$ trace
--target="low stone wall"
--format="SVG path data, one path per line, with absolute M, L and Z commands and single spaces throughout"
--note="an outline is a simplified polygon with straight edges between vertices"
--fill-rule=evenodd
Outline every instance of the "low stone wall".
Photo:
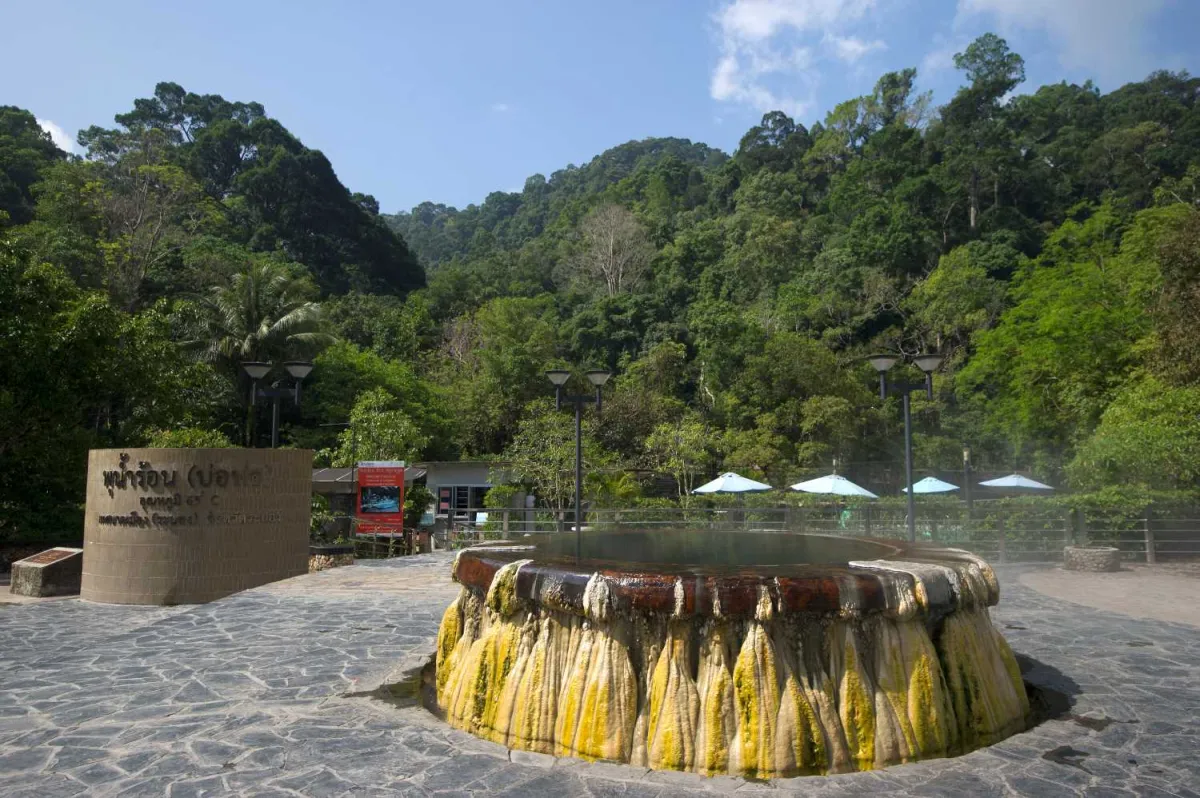
M 1064 547 L 1064 566 L 1065 570 L 1096 572 L 1114 572 L 1120 570 L 1120 552 L 1117 548 L 1109 547 L 1069 547 Z

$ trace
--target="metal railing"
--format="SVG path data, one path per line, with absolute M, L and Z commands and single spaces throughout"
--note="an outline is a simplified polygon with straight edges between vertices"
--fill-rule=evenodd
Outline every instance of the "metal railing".
M 1150 563 L 1169 560 L 1200 559 L 1200 512 L 1147 513 L 1137 518 L 1117 518 L 1051 509 L 983 507 L 978 502 L 973 512 L 964 507 L 918 506 L 916 528 L 919 541 L 966 549 L 994 563 L 1060 562 L 1064 545 L 1109 545 L 1120 549 L 1124 561 Z M 583 531 L 664 530 L 806 533 L 903 540 L 907 538 L 904 509 L 863 505 L 852 507 L 816 506 L 697 508 L 663 507 L 599 508 L 588 511 Z M 439 520 L 431 532 L 435 547 L 455 549 L 487 540 L 521 539 L 527 536 L 574 533 L 573 511 L 547 508 L 523 509 L 471 508 Z M 384 558 L 413 554 L 420 550 L 420 530 L 404 529 L 380 533 L 360 532 L 350 516 L 332 516 L 330 527 L 352 541 L 360 558 Z
M 916 515 L 917 540 L 968 550 L 996 563 L 1040 563 L 1061 561 L 1065 545 L 1112 545 L 1120 550 L 1125 561 L 1152 563 L 1168 559 L 1200 558 L 1200 512 L 1164 515 L 1147 514 L 1139 518 L 1117 520 L 1054 509 L 1044 511 L 1024 508 L 977 508 L 971 513 L 965 508 L 919 508 Z M 600 508 L 587 511 L 584 532 L 673 529 L 811 533 L 900 540 L 908 538 L 904 510 L 866 505 L 847 509 L 842 507 L 708 508 Z M 470 508 L 461 517 L 448 519 L 439 543 L 450 549 L 486 541 L 575 531 L 571 510 Z M 482 523 L 478 514 L 487 514 Z

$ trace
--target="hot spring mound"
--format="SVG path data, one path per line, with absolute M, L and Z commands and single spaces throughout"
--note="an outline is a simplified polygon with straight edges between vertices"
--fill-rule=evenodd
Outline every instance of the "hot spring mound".
M 955 549 L 815 535 L 659 531 L 584 535 L 578 557 L 574 535 L 549 536 L 537 545 L 489 544 L 462 550 L 452 572 L 462 589 L 440 622 L 436 663 L 437 701 L 450 725 L 511 748 L 654 768 L 764 778 L 847 772 L 958 754 L 999 741 L 1028 727 L 1029 703 L 1014 655 L 988 615 L 1000 596 L 996 577 L 986 561 Z

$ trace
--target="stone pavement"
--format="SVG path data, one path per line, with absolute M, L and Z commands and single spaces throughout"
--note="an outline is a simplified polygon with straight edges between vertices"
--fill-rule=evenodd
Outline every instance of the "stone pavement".
M 1020 574 L 1020 582 L 1047 596 L 1100 609 L 1137 617 L 1177 622 L 1200 628 L 1200 578 L 1163 566 L 1126 565 L 1116 572 L 1102 573 L 1085 573 L 1055 568 L 1033 570 Z
M 681 796 L 707 792 L 926 795 L 1199 796 L 1200 774 L 1200 633 L 1188 626 L 1126 617 L 1051 599 L 1021 584 L 1017 570 L 1000 570 L 1003 600 L 993 614 L 1028 669 L 1027 679 L 1058 692 L 1049 696 L 1060 717 L 991 748 L 963 756 L 865 773 L 758 783 L 556 759 L 506 750 L 444 726 L 423 710 L 361 695 L 428 659 L 442 610 L 455 594 L 446 554 L 437 554 L 360 564 L 288 580 L 202 606 L 165 608 L 116 607 L 71 601 L 0 605 L 0 796 L 382 796 L 386 795 Z

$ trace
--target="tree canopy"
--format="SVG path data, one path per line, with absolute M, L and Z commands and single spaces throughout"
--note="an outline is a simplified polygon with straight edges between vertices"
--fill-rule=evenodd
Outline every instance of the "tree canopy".
M 1045 479 L 1087 490 L 1130 480 L 1154 490 L 1195 487 L 1193 395 L 1200 384 L 1200 267 L 1200 78 L 1164 70 L 1105 94 L 1090 83 L 1025 86 L 1023 59 L 990 33 L 957 54 L 962 86 L 939 108 L 915 91 L 916 69 L 887 73 L 863 96 L 846 99 L 809 127 L 775 110 L 746 132 L 733 154 L 675 137 L 631 141 L 463 209 L 431 203 L 386 216 L 373 198 L 342 185 L 325 155 L 304 145 L 260 104 L 196 94 L 167 81 L 112 121 L 81 132 L 82 158 L 60 152 L 27 110 L 0 106 L 0 537 L 70 527 L 63 519 L 78 513 L 87 448 L 158 441 L 262 443 L 241 361 L 313 358 L 301 406 L 284 408 L 283 443 L 315 449 L 320 464 L 350 461 L 360 452 L 406 458 L 495 458 L 521 464 L 514 471 L 553 505 L 566 501 L 569 419 L 549 409 L 547 367 L 610 368 L 603 418 L 587 426 L 592 495 L 630 496 L 633 472 L 653 491 L 653 472 L 669 477 L 674 494 L 723 468 L 779 483 L 834 465 L 866 482 L 893 470 L 901 455 L 898 402 L 878 400 L 866 353 L 945 354 L 933 401 L 914 402 L 919 467 L 952 469 L 963 445 L 982 469 L 1032 468 Z

